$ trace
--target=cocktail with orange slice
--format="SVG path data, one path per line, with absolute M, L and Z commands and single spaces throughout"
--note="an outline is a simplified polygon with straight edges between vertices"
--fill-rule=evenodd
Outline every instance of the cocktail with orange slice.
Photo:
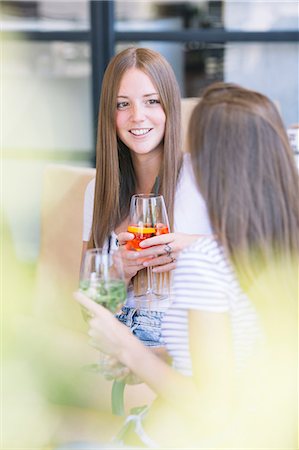
M 140 243 L 146 239 L 164 234 L 169 233 L 169 224 L 164 199 L 162 195 L 148 194 L 138 194 L 132 196 L 130 208 L 130 214 L 128 232 L 133 233 L 134 237 L 132 240 L 127 242 L 126 249 L 134 251 L 141 251 Z M 147 289 L 146 294 L 148 296 L 153 294 L 152 281 L 152 271 L 151 267 L 147 267 Z
M 136 225 L 129 225 L 128 228 L 128 232 L 133 233 L 135 237 L 134 238 L 133 240 L 127 242 L 127 249 L 131 250 L 140 251 L 141 249 L 139 245 L 141 241 L 151 237 L 156 236 L 163 234 L 169 233 L 169 230 L 167 225 L 163 224 L 158 224 L 154 227 L 150 226 L 139 227 Z

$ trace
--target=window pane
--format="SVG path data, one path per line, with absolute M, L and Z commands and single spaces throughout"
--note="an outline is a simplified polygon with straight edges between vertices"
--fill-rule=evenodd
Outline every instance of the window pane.
M 298 70 L 299 54 L 299 43 L 232 43 L 226 45 L 224 63 L 224 80 L 238 83 L 246 87 L 257 90 L 267 95 L 278 104 L 282 116 L 286 126 L 299 122 L 298 106 L 299 90 L 298 82 L 299 76 Z
M 178 1 L 137 1 L 117 0 L 115 4 L 116 29 L 129 30 L 148 30 L 154 28 L 163 30 L 165 25 L 167 30 L 173 30 L 187 28 L 218 28 L 223 26 L 222 17 L 223 1 L 188 1 L 184 2 Z
M 181 89 L 181 96 L 186 97 L 199 96 L 204 87 L 216 81 L 234 82 L 246 87 L 259 91 L 267 95 L 278 104 L 281 113 L 286 126 L 299 122 L 298 111 L 298 73 L 299 47 L 298 43 L 247 43 L 207 44 L 192 42 L 184 44 L 176 44 L 164 42 L 142 42 L 122 43 L 117 46 L 117 51 L 133 45 L 151 48 L 163 54 L 173 67 Z
M 88 158 L 87 153 L 92 149 L 91 86 L 91 69 L 89 44 L 85 43 L 59 42 L 8 41 L 2 44 L 4 62 L 2 73 L 5 113 L 3 117 L 3 147 L 8 154 L 12 152 L 39 152 L 41 157 L 44 152 L 51 152 L 53 158 L 63 159 L 70 152 L 69 157 L 80 158 Z
M 288 0 L 278 1 L 270 1 L 264 0 L 259 1 L 253 0 L 249 1 L 246 0 L 242 1 L 226 1 L 223 9 L 224 19 L 224 25 L 226 29 L 230 30 L 253 31 L 298 30 L 299 10 L 297 1 Z
M 141 0 L 136 1 L 124 0 L 119 0 L 115 2 L 115 10 L 116 28 L 124 30 L 148 30 L 155 26 L 152 22 L 157 21 L 156 27 L 159 27 L 159 21 L 168 23 L 166 30 L 195 28 L 193 29 L 205 28 L 224 28 L 228 30 L 251 31 L 288 30 L 298 30 L 299 13 L 297 1 L 287 0 L 282 1 L 268 0 L 212 1 L 198 0 L 182 2 L 181 1 L 153 0 Z
M 1 23 L 3 30 L 9 30 L 14 29 L 17 31 L 32 29 L 41 30 L 52 30 L 56 29 L 63 30 L 84 30 L 89 29 L 89 3 L 87 0 L 83 1 L 82 0 L 73 2 L 69 1 L 20 1 L 2 0 L 1 5 Z
M 3 164 L 5 176 L 3 180 L 3 214 L 12 234 L 17 257 L 23 261 L 35 262 L 39 251 L 40 210 L 43 174 L 45 166 L 50 162 L 85 165 L 89 164 L 93 146 L 90 63 L 89 43 L 2 41 L 2 104 L 3 108 L 2 123 L 2 148 Z

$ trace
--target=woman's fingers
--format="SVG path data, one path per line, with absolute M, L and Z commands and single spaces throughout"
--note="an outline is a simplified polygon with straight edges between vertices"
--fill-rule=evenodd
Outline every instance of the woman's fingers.
M 129 280 L 137 274 L 137 272 L 144 268 L 143 264 L 145 260 L 145 258 L 140 258 L 139 255 L 140 252 L 131 251 L 124 248 L 125 249 L 121 250 L 122 254 L 122 258 L 123 266 L 125 277 L 128 281 Z
M 200 236 L 194 235 L 189 235 L 182 233 L 168 233 L 143 240 L 140 244 L 141 251 L 134 251 L 126 250 L 125 245 L 121 246 L 122 256 L 127 278 L 131 278 L 141 269 L 149 266 L 153 267 L 155 272 L 167 272 L 174 269 L 176 266 L 176 261 L 180 251 L 189 245 Z M 127 242 L 129 238 L 133 239 L 133 234 L 126 232 L 119 234 L 120 242 Z
M 85 308 L 94 316 L 100 316 L 104 314 L 111 315 L 111 313 L 105 308 L 91 299 L 81 292 L 77 291 L 73 293 L 75 300 L 79 303 Z
M 132 385 L 141 384 L 142 382 L 142 380 L 133 373 L 131 372 L 129 372 L 125 379 L 126 384 Z
M 167 234 L 148 239 L 142 242 L 142 247 L 146 249 L 139 251 L 141 257 L 145 258 L 143 265 L 145 267 L 153 267 L 153 271 L 157 273 L 167 272 L 173 270 L 176 266 L 176 260 L 178 256 L 181 249 L 180 239 L 176 239 L 177 235 L 174 233 Z M 151 244 L 151 247 L 146 248 L 149 244 Z
M 175 261 L 178 257 L 179 251 L 174 248 L 174 245 L 170 244 L 165 244 L 167 245 L 162 245 L 151 247 L 145 250 L 138 252 L 142 258 L 140 258 L 143 267 L 169 264 Z
M 166 233 L 168 234 L 164 234 L 146 239 L 141 242 L 140 245 L 141 248 L 147 248 L 152 246 L 156 246 L 166 244 L 171 244 L 175 239 L 175 233 Z
M 112 357 L 109 355 L 102 355 L 100 360 L 99 362 L 100 370 L 103 375 L 107 380 L 111 380 L 115 379 L 120 380 L 126 378 L 130 372 L 130 370 L 125 366 L 120 363 L 119 362 L 116 358 Z
M 88 310 L 92 317 L 88 322 L 89 326 L 88 334 L 90 338 L 90 344 L 104 353 L 110 355 L 118 360 L 121 353 L 122 347 L 128 337 L 131 337 L 131 333 L 128 327 L 121 323 L 109 310 L 98 304 L 79 291 L 75 291 L 74 297 L 78 303 Z
M 176 263 L 177 256 L 176 254 L 171 252 L 169 255 L 164 255 L 144 261 L 143 266 L 146 267 L 150 266 L 151 267 L 160 266 L 164 266 L 164 268 L 168 265 Z
M 130 373 L 130 369 L 124 366 L 119 366 L 115 371 L 115 379 L 120 380 L 125 379 Z
M 119 243 L 119 247 L 124 271 L 125 279 L 129 280 L 136 275 L 138 271 L 144 268 L 143 263 L 144 259 L 138 257 L 138 252 L 127 250 L 125 244 L 135 236 L 132 233 L 124 232 L 118 235 Z
M 163 273 L 168 272 L 175 269 L 176 267 L 176 261 L 173 262 L 168 264 L 167 264 L 156 266 L 153 267 L 153 272 L 156 273 Z
M 122 232 L 118 234 L 117 237 L 119 245 L 120 246 L 122 246 L 126 244 L 126 243 L 134 238 L 134 234 L 129 232 Z
M 125 278 L 128 280 L 129 280 L 136 275 L 138 271 L 144 268 L 143 263 L 144 262 L 139 262 L 138 264 L 134 263 L 131 262 L 131 263 L 124 262 L 123 265 Z

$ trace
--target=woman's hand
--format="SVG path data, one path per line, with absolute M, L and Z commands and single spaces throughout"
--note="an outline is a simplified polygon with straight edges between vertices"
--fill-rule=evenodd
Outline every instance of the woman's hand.
M 127 384 L 133 385 L 134 384 L 139 384 L 143 382 L 131 372 L 130 369 L 118 361 L 116 358 L 106 354 L 102 354 L 100 360 L 99 364 L 100 368 L 100 372 L 108 381 L 115 380 L 121 381 L 122 380 Z M 90 344 L 93 345 L 93 343 Z
M 74 298 L 86 309 L 92 318 L 89 321 L 89 329 L 88 334 L 91 338 L 91 344 L 96 348 L 104 353 L 109 355 L 119 360 L 123 347 L 125 347 L 128 339 L 129 340 L 133 337 L 128 327 L 121 323 L 109 310 L 98 304 L 79 291 L 74 292 Z
M 117 237 L 118 238 L 119 246 L 122 258 L 123 265 L 125 278 L 128 283 L 135 275 L 136 275 L 138 271 L 145 268 L 144 267 L 143 263 L 145 258 L 139 257 L 140 252 L 136 252 L 131 250 L 126 250 L 126 243 L 134 238 L 134 234 L 127 232 L 120 232 Z
M 123 380 L 127 377 L 130 372 L 128 368 L 121 364 L 116 358 L 109 355 L 103 353 L 102 355 L 101 353 L 100 359 L 98 364 L 100 371 L 100 372 L 104 377 L 105 379 L 110 380 Z M 93 346 L 94 346 L 93 340 L 89 343 Z
M 160 273 L 161 272 L 168 272 L 176 267 L 176 260 L 180 252 L 185 248 L 190 245 L 200 237 L 199 235 L 193 235 L 182 233 L 168 233 L 146 239 L 139 244 L 144 250 L 138 252 L 141 262 L 143 258 L 143 267 L 152 266 L 154 272 Z
M 130 343 L 126 341 L 135 338 L 127 327 L 114 317 L 112 313 L 102 306 L 96 303 L 81 292 L 78 291 L 74 293 L 74 297 L 83 307 L 87 309 L 88 313 L 92 317 L 89 322 L 89 329 L 88 334 L 90 337 L 90 344 L 102 352 L 99 364 L 104 377 L 109 380 L 115 379 L 119 380 L 123 380 L 128 384 L 138 384 L 143 382 L 125 366 L 119 360 L 122 350 Z

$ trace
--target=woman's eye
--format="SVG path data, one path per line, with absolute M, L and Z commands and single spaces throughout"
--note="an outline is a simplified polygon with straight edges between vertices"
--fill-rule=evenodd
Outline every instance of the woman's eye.
M 152 105 L 156 104 L 160 104 L 160 100 L 158 99 L 149 99 L 148 102 L 148 104 Z
M 117 105 L 117 109 L 122 110 L 120 109 L 124 109 L 130 104 L 127 102 L 118 102 Z

